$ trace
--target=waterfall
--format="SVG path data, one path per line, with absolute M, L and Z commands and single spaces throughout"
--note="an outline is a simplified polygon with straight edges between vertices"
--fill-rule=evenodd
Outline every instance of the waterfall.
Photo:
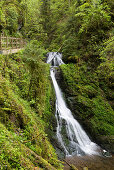
M 66 156 L 75 155 L 82 155 L 86 154 L 93 155 L 99 155 L 99 153 L 100 147 L 96 144 L 92 142 L 76 119 L 74 119 L 74 118 L 71 111 L 70 110 L 67 106 L 63 97 L 61 90 L 58 85 L 55 76 L 55 67 L 65 63 L 62 60 L 62 54 L 61 54 L 57 52 L 51 52 L 47 54 L 47 63 L 52 65 L 51 66 L 50 73 L 54 87 L 56 95 L 56 114 L 55 114 L 57 122 L 57 137 L 60 144 L 63 149 Z

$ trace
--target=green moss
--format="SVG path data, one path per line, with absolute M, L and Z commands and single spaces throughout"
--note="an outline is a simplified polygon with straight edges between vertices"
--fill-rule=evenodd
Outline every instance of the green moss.
M 108 89 L 107 85 L 107 91 L 103 88 L 101 89 L 99 78 L 95 72 L 88 70 L 88 67 L 86 63 L 83 63 L 83 65 L 77 66 L 73 64 L 61 65 L 61 70 L 64 82 L 65 87 L 66 85 L 65 91 L 67 94 L 67 96 L 72 95 L 70 96 L 75 96 L 73 101 L 72 102 L 76 104 L 74 106 L 73 104 L 73 109 L 76 114 L 78 113 L 81 118 L 89 125 L 86 126 L 91 126 L 91 131 L 98 135 L 113 135 L 114 133 L 114 121 L 113 123 L 114 112 L 108 100 L 107 99 L 106 93 L 108 93 Z
M 49 122 L 48 118 L 52 116 L 52 112 L 50 104 L 51 96 L 51 90 L 52 92 L 51 85 L 49 79 L 49 67 L 40 60 L 37 66 L 37 63 L 33 74 L 30 69 L 27 62 L 23 58 L 22 54 L 16 54 L 18 55 L 4 56 L 0 56 L 1 69 L 0 76 L 0 106 L 1 110 L 0 125 L 0 153 L 1 151 L 0 161 L 1 169 L 4 169 L 4 165 L 8 167 L 8 169 L 33 169 L 36 167 L 47 169 L 62 169 L 62 164 L 58 161 L 57 156 L 54 149 L 49 141 L 49 140 L 45 131 L 46 128 L 49 128 Z M 38 74 L 35 78 L 35 71 Z M 32 81 L 32 87 L 31 84 L 31 78 L 34 78 Z M 35 92 L 37 95 L 36 97 Z

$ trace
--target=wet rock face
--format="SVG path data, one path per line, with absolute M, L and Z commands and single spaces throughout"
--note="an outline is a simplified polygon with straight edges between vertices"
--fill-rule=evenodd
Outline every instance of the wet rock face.
M 114 136 L 98 136 L 98 141 L 103 149 L 104 147 L 105 149 L 113 154 L 114 154 Z M 104 154 L 104 156 L 105 156 L 105 155 Z
M 58 84 L 62 84 L 60 83 L 62 80 L 61 71 L 59 67 L 57 67 L 55 72 L 55 76 L 58 83 Z
M 95 132 L 93 132 L 90 120 L 91 120 L 91 119 L 94 115 L 92 113 L 88 114 L 89 115 L 85 117 L 87 118 L 83 118 L 81 114 L 80 116 L 80 110 L 81 108 L 84 112 L 84 109 L 86 112 L 86 106 L 82 105 L 84 104 L 79 104 L 77 101 L 77 96 L 76 94 L 72 94 L 70 91 L 68 86 L 67 86 L 61 71 L 60 68 L 57 68 L 56 71 L 56 79 L 58 83 L 64 94 L 62 95 L 65 95 L 66 102 L 68 106 L 72 112 L 74 116 L 79 122 L 83 127 L 88 134 L 88 135 L 92 141 L 94 141 L 104 149 L 112 153 L 114 153 L 114 138 L 110 138 L 109 136 L 103 136 L 105 137 L 98 135 L 98 133 L 94 131 Z
M 90 114 L 85 120 L 81 117 L 79 112 L 78 110 L 78 106 L 76 106 L 77 104 L 77 100 L 76 96 L 69 96 L 68 92 L 67 94 L 67 103 L 69 107 L 72 111 L 74 114 L 74 116 L 80 123 L 84 128 L 88 134 L 88 136 L 100 146 L 104 149 L 108 151 L 109 152 L 114 154 L 114 136 L 100 136 L 96 133 L 93 133 L 91 126 L 91 122 L 88 120 L 90 120 L 92 116 L 95 116 L 92 114 Z M 84 107 L 82 106 L 81 106 L 79 107 Z

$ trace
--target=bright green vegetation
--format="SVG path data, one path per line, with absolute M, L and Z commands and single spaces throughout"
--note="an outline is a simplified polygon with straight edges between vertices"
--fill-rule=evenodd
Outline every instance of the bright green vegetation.
M 71 102 L 74 102 L 73 109 L 75 110 L 75 114 L 78 114 L 87 125 L 89 127 L 91 127 L 90 132 L 99 135 L 109 135 L 109 136 L 114 134 L 114 119 L 113 121 L 114 116 L 113 105 L 111 105 L 111 101 L 113 100 L 114 94 L 112 88 L 112 83 L 110 80 L 110 85 L 103 76 L 104 75 L 108 73 L 104 70 L 102 77 L 102 80 L 98 72 L 99 72 L 99 68 L 95 71 L 91 71 L 89 67 L 86 63 L 81 63 L 80 66 L 74 64 L 70 64 L 64 65 L 61 66 L 62 76 L 64 80 L 64 86 L 67 87 L 65 91 L 67 95 L 73 97 L 73 101 Z M 110 77 L 107 78 L 111 78 L 111 74 L 110 73 Z
M 0 163 L 1 169 L 4 169 L 6 165 L 8 169 L 34 169 L 34 167 L 38 167 L 42 169 L 62 169 L 61 164 L 57 159 L 54 148 L 52 146 L 45 132 L 48 127 L 49 129 L 50 118 L 53 117 L 53 113 L 51 109 L 50 103 L 53 94 L 51 86 L 49 79 L 49 66 L 42 61 L 41 59 L 44 55 L 46 51 L 38 46 L 37 41 L 33 41 L 28 45 L 24 51 L 18 54 L 6 56 L 0 55 L 0 63 L 1 67 L 0 80 Z
M 65 83 L 63 83 L 66 94 L 73 105 L 73 110 L 83 121 L 94 136 L 114 136 L 114 106 L 113 101 L 114 95 L 113 90 L 114 74 L 113 70 L 114 56 L 114 11 L 113 13 L 114 5 L 113 0 L 29 0 L 0 0 L 0 33 L 3 32 L 8 36 L 12 36 L 25 38 L 28 42 L 28 43 L 24 51 L 14 55 L 4 56 L 0 55 L 0 64 L 1 68 L 0 77 L 0 156 L 0 164 L 3 170 L 5 165 L 7 165 L 9 169 L 32 169 L 36 166 L 43 169 L 61 169 L 61 164 L 57 159 L 55 151 L 50 143 L 53 133 L 52 125 L 55 120 L 54 115 L 54 91 L 51 86 L 49 75 L 49 66 L 43 62 L 45 54 L 50 51 L 59 51 L 63 53 L 63 60 L 68 65 L 62 65 L 61 68 L 62 77 Z
M 108 57 L 107 59 L 109 60 L 110 55 L 113 51 L 114 41 L 114 36 L 113 38 L 114 30 L 113 26 L 114 24 L 114 11 L 113 13 L 114 4 L 112 0 L 61 0 L 58 1 L 54 0 L 43 0 L 45 1 L 37 0 L 0 0 L 0 12 L 1 18 L 0 29 L 7 35 L 21 37 L 25 38 L 29 40 L 34 39 L 38 40 L 43 47 L 49 51 L 56 51 L 61 50 L 59 51 L 63 53 L 65 62 L 71 62 L 75 63 L 81 59 L 85 61 L 95 59 L 97 65 L 101 56 L 102 59 Z

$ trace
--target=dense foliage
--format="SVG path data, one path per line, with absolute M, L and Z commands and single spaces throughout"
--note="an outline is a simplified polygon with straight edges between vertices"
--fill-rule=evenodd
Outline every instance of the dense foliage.
M 57 169 L 61 168 L 61 164 L 57 160 L 55 153 L 55 151 L 51 145 L 45 133 L 46 129 L 53 128 L 49 125 L 49 121 L 53 120 L 52 111 L 50 105 L 50 100 L 53 104 L 53 94 L 49 79 L 49 67 L 44 62 L 43 56 L 50 51 L 59 51 L 63 53 L 63 59 L 68 65 L 61 66 L 61 70 L 64 82 L 64 86 L 66 86 L 66 93 L 71 95 L 75 104 L 74 110 L 77 110 L 76 114 L 83 119 L 87 127 L 92 127 L 91 133 L 97 136 L 107 135 L 109 136 L 114 135 L 113 120 L 113 107 L 114 109 L 113 99 L 114 95 L 113 90 L 114 72 L 113 74 L 114 50 L 114 11 L 114 2 L 111 0 L 32 0 L 0 0 L 0 32 L 4 32 L 6 35 L 26 38 L 28 43 L 24 51 L 17 55 L 5 56 L 0 55 L 0 62 L 1 68 L 0 79 L 1 83 L 0 88 L 0 105 L 1 109 L 0 132 L 0 165 L 3 166 L 7 165 L 9 169 L 18 168 L 16 169 L 28 167 L 29 170 L 36 166 L 42 168 L 53 169 L 55 166 Z
M 62 65 L 61 68 L 64 80 L 64 86 L 67 87 L 65 91 L 70 105 L 73 105 L 73 110 L 77 116 L 78 115 L 79 115 L 88 127 L 92 127 L 89 130 L 93 137 L 93 134 L 97 134 L 97 139 L 99 135 L 100 136 L 104 136 L 102 135 L 110 136 L 114 134 L 114 123 L 113 119 L 114 115 L 114 112 L 111 106 L 111 102 L 113 99 L 112 83 L 111 81 L 109 86 L 108 83 L 106 83 L 105 79 L 101 79 L 101 78 L 97 72 L 98 71 L 94 72 L 90 70 L 88 64 L 84 63 L 79 66 L 77 66 L 73 64 Z
M 43 0 L 45 1 L 37 0 L 22 0 L 18 1 L 16 0 L 12 0 L 4 1 L 6 0 L 1 0 L 0 5 L 0 11 L 1 19 L 0 28 L 7 34 L 11 34 L 20 36 L 22 35 L 27 38 L 32 39 L 36 39 L 40 41 L 44 47 L 50 50 L 54 50 L 58 51 L 60 48 L 63 53 L 67 62 L 69 56 L 71 61 L 75 62 L 76 58 L 82 58 L 86 60 L 93 57 L 95 58 L 99 57 L 100 52 L 103 48 L 105 41 L 108 41 L 108 39 L 112 39 L 114 30 L 113 29 L 113 25 L 114 15 L 113 11 L 114 3 L 110 0 L 74 0 L 76 1 L 68 0 L 58 0 L 60 1 L 52 0 Z
M 52 110 L 50 106 L 50 102 L 53 98 L 53 94 L 51 86 L 49 79 L 49 66 L 42 61 L 41 59 L 44 55 L 46 51 L 42 48 L 40 48 L 37 41 L 32 41 L 26 48 L 24 51 L 18 54 L 6 56 L 0 55 L 0 63 L 1 67 L 0 74 L 0 169 L 34 169 L 35 167 L 39 168 L 50 169 L 61 169 L 61 165 L 58 160 L 54 149 L 50 143 L 46 133 L 45 134 L 46 129 L 50 127 L 50 120 L 54 116 Z M 35 51 L 35 47 L 38 49 Z

